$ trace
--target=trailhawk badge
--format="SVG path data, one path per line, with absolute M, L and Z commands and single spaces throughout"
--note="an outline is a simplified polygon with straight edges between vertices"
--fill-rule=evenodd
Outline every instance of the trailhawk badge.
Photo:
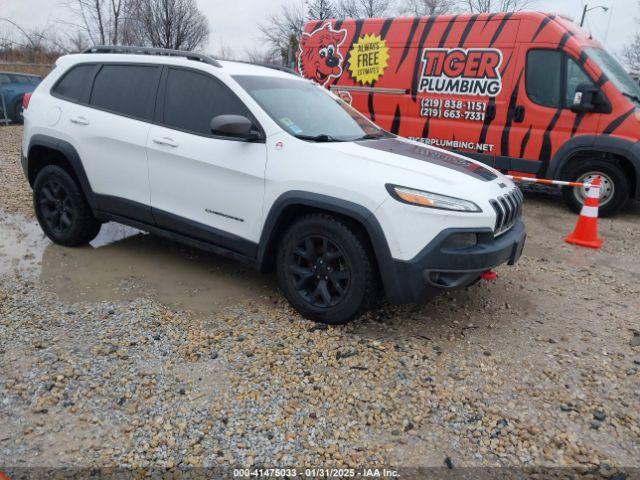
M 502 83 L 500 68 L 503 59 L 502 52 L 496 49 L 424 49 L 422 57 L 423 69 L 419 84 L 419 92 L 439 94 L 494 97 L 498 96 L 502 89 Z

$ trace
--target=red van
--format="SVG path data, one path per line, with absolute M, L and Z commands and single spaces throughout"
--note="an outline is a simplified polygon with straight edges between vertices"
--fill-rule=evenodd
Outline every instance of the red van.
M 586 32 L 567 19 L 554 15 L 532 12 L 403 18 L 331 20 L 308 23 L 300 42 L 298 69 L 302 75 L 328 88 L 379 125 L 393 133 L 435 146 L 457 151 L 506 172 L 539 178 L 587 181 L 600 174 L 603 180 L 601 214 L 609 215 L 621 208 L 629 198 L 640 198 L 640 87 L 614 58 Z M 566 189 L 562 195 L 569 206 L 578 212 L 586 193 L 580 189 Z

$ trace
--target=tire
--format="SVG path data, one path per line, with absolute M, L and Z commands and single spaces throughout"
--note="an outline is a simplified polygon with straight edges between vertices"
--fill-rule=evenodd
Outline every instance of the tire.
M 11 120 L 13 124 L 22 124 L 23 122 L 22 104 L 22 100 L 20 99 L 19 101 L 14 104 L 10 111 L 9 117 Z
M 45 234 L 56 244 L 72 247 L 87 244 L 95 238 L 100 230 L 101 224 L 94 216 L 81 189 L 71 176 L 61 167 L 51 165 L 43 168 L 38 174 L 34 183 L 33 194 L 35 212 L 39 223 Z
M 372 258 L 367 249 L 366 244 L 348 224 L 330 215 L 322 214 L 313 214 L 301 218 L 285 233 L 278 245 L 276 264 L 278 283 L 284 295 L 297 311 L 306 318 L 322 323 L 334 325 L 343 325 L 366 311 L 375 300 L 377 289 L 377 283 Z
M 572 170 L 568 172 L 564 179 L 571 181 L 584 182 L 592 179 L 597 175 L 601 175 L 603 182 L 599 211 L 599 217 L 608 217 L 618 212 L 628 202 L 630 195 L 630 184 L 628 179 L 623 170 L 617 165 L 613 163 L 601 160 L 587 160 L 575 166 Z M 586 194 L 585 189 L 569 187 L 563 187 L 562 193 L 564 201 L 573 212 L 580 213 L 583 205 L 583 199 Z

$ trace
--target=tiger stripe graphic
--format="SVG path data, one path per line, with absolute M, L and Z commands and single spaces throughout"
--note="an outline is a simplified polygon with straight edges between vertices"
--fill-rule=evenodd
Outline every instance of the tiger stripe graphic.
M 326 86 L 336 92 L 347 91 L 352 106 L 388 131 L 429 144 L 470 154 L 501 169 L 541 176 L 558 173 L 556 166 L 570 143 L 599 136 L 615 137 L 632 145 L 640 140 L 636 107 L 622 97 L 616 86 L 589 52 L 602 47 L 579 27 L 561 16 L 530 12 L 508 12 L 404 18 L 330 20 L 309 22 L 304 28 L 307 35 L 328 26 L 329 30 L 348 32 L 339 53 L 343 59 L 342 76 L 330 79 Z M 553 100 L 554 106 L 538 99 L 528 65 L 530 52 L 538 50 L 556 51 L 563 65 L 574 64 L 596 88 L 600 88 L 610 105 L 610 113 L 595 115 L 572 111 L 574 96 L 566 86 Z M 376 54 L 381 47 L 390 56 L 381 73 L 365 84 L 353 75 L 352 64 L 364 68 L 377 66 Z M 377 39 L 369 51 L 359 51 L 354 46 L 365 36 Z

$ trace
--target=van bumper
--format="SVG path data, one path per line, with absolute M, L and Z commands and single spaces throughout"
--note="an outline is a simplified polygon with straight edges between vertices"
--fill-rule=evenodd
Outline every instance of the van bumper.
M 491 229 L 472 230 L 468 229 L 448 229 L 442 232 L 411 261 L 403 261 L 393 260 L 392 272 L 388 272 L 393 280 L 389 286 L 389 278 L 385 279 L 387 298 L 391 303 L 411 303 L 430 298 L 441 292 L 466 288 L 480 279 L 482 273 L 504 264 L 513 265 L 517 263 L 523 251 L 526 239 L 525 227 L 522 220 L 518 220 L 511 230 L 495 239 Z M 454 234 L 475 233 L 477 237 L 477 245 L 465 248 L 453 248 L 448 244 Z

